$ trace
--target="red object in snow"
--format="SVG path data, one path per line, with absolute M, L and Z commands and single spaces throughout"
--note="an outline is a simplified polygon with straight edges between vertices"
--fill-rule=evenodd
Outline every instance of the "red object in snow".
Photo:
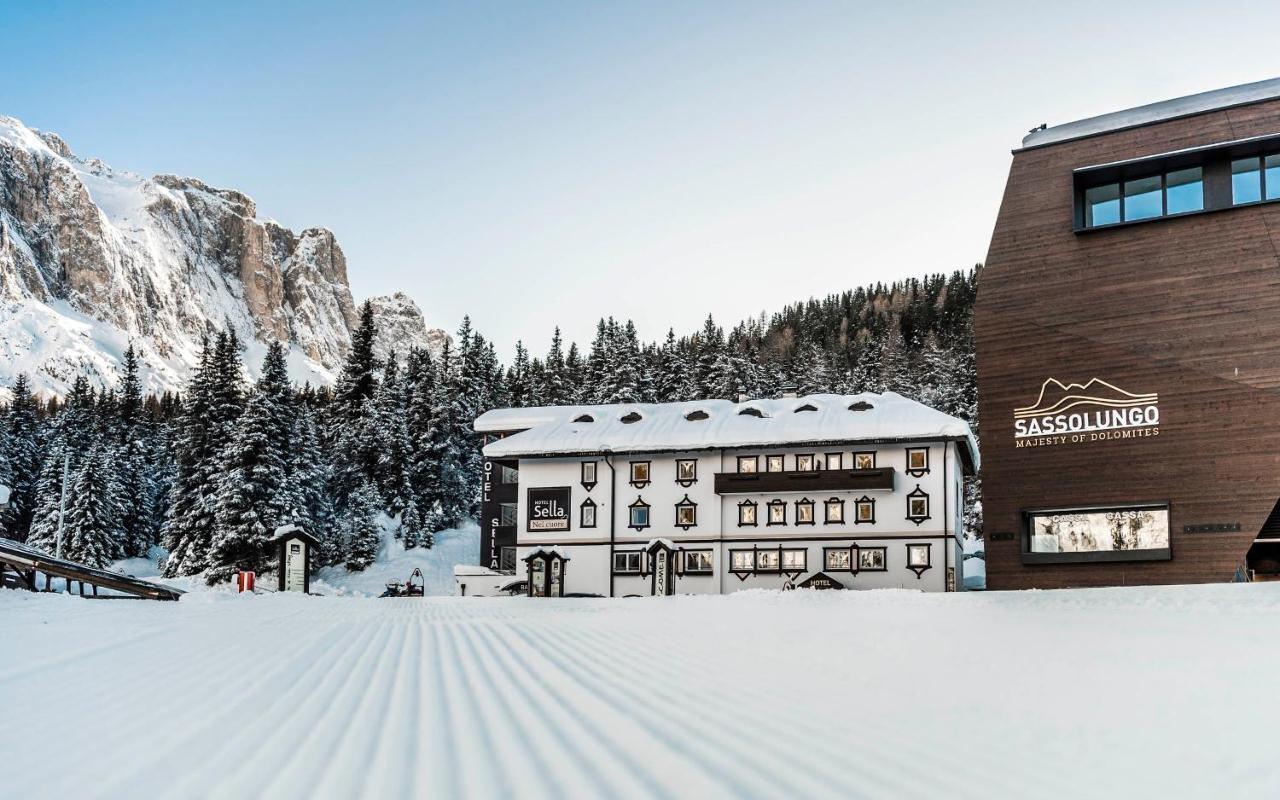
M 251 571 L 242 571 L 237 573 L 237 584 L 238 592 L 254 592 L 255 572 Z

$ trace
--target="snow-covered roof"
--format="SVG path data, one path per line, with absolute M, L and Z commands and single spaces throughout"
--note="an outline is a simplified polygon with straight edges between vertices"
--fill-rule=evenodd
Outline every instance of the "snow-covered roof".
M 1039 147 L 1085 137 L 1245 104 L 1280 98 L 1280 77 L 1251 83 L 1205 92 L 1128 109 L 1033 131 L 1022 139 L 1023 148 Z
M 489 443 L 484 449 L 485 456 L 496 458 L 610 453 L 666 452 L 718 448 L 772 447 L 813 443 L 930 440 L 958 440 L 966 443 L 974 470 L 978 464 L 977 443 L 967 422 L 892 392 L 849 395 L 821 394 L 795 398 L 749 400 L 738 404 L 724 399 L 654 404 L 587 405 L 489 410 L 475 421 L 476 432 L 523 431 Z

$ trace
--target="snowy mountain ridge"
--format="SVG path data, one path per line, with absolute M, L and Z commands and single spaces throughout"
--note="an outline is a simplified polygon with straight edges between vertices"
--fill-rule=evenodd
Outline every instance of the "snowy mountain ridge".
M 203 336 L 230 327 L 247 345 L 245 361 L 251 371 L 258 367 L 267 343 L 276 340 L 289 344 L 289 371 L 294 380 L 331 385 L 340 369 L 359 315 L 349 287 L 346 259 L 333 233 L 317 226 L 296 233 L 268 219 L 259 219 L 255 202 L 239 190 L 214 188 L 196 179 L 163 174 L 149 178 L 111 168 L 96 158 L 78 158 L 57 134 L 38 131 L 13 118 L 0 115 L 0 386 L 25 371 L 38 391 L 62 395 L 79 373 L 100 384 L 112 384 L 130 341 L 140 353 L 146 390 L 181 389 L 198 359 Z M 417 306 L 406 295 L 371 299 L 387 334 L 380 337 L 382 355 L 393 341 L 401 353 L 411 345 L 438 348 L 447 334 L 428 329 Z

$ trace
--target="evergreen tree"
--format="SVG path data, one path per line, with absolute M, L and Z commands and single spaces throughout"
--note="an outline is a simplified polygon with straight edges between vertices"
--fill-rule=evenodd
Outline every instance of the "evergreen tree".
M 120 535 L 117 515 L 111 499 L 112 493 L 108 478 L 109 465 L 103 447 L 95 446 L 86 457 L 68 492 L 66 517 L 64 525 L 64 558 L 103 568 L 113 559 Z
M 0 528 L 6 537 L 21 541 L 26 541 L 35 513 L 35 495 L 41 467 L 41 442 L 37 416 L 38 402 L 33 395 L 28 377 L 19 373 L 12 388 L 13 399 L 4 417 L 3 458 L 6 484 L 11 490 L 8 508 L 0 511 Z
M 353 571 L 362 571 L 374 562 L 381 545 L 381 529 L 378 519 L 380 499 L 370 483 L 365 482 L 357 489 L 348 505 L 347 518 L 348 539 L 345 557 L 346 568 Z
M 359 326 L 352 336 L 352 343 L 346 358 L 342 374 L 335 393 L 335 398 L 346 418 L 350 419 L 359 415 L 364 403 L 372 399 L 376 385 L 377 363 L 374 354 L 376 331 L 372 303 L 367 299 L 361 308 Z

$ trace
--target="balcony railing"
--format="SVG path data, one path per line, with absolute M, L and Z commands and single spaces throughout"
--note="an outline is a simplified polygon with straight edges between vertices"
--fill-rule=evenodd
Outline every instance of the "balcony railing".
M 740 473 L 715 473 L 715 490 L 717 494 L 770 494 L 788 492 L 806 493 L 829 491 L 893 490 L 894 486 L 894 468 L 888 468 Z

